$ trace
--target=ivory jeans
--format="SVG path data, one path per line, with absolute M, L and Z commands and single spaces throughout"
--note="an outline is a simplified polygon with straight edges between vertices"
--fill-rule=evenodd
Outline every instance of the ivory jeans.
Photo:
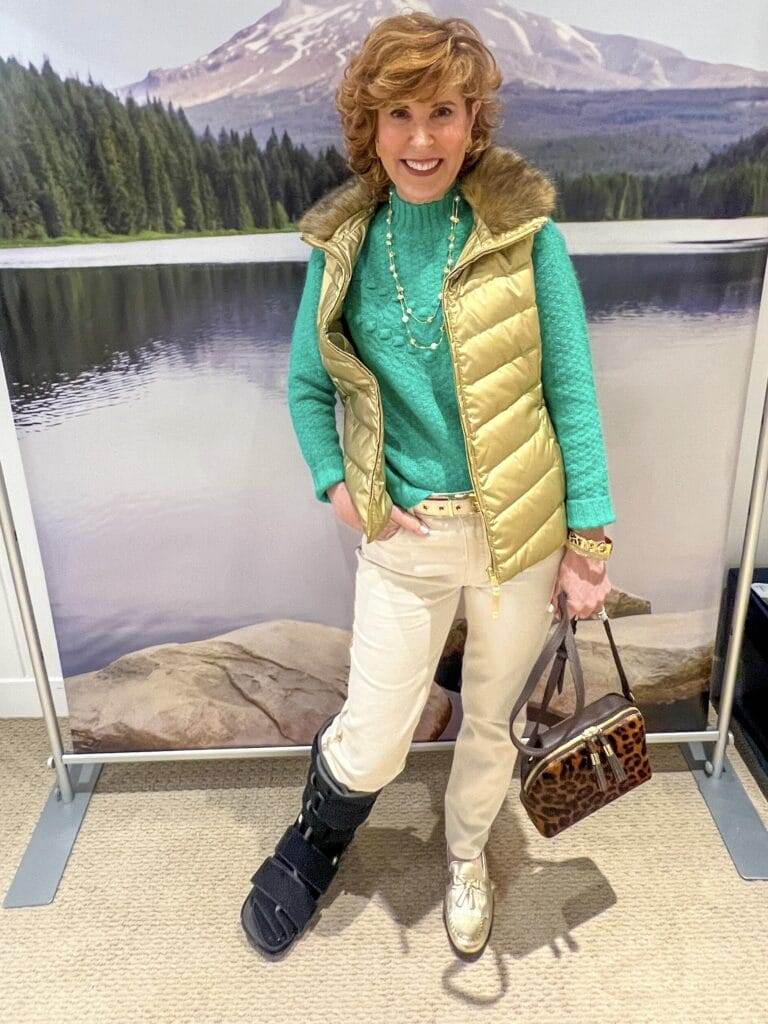
M 445 518 L 417 512 L 430 528 L 430 535 L 419 536 L 401 528 L 389 539 L 367 542 L 364 535 L 358 547 L 348 697 L 319 740 L 322 754 L 335 778 L 353 790 L 371 792 L 382 788 L 402 771 L 463 592 L 467 628 L 461 686 L 462 716 L 444 797 L 446 842 L 453 855 L 468 860 L 480 855 L 509 788 L 518 751 L 509 738 L 509 715 L 547 636 L 554 615 L 547 608 L 565 546 L 501 584 L 498 618 L 491 617 L 491 586 L 485 571 L 490 555 L 480 513 Z M 522 737 L 526 714 L 521 711 L 514 722 L 514 735 Z

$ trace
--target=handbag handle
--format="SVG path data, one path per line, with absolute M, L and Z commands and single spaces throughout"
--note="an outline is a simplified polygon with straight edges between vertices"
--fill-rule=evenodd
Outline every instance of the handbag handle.
M 562 693 L 566 654 L 563 643 L 557 652 L 545 690 L 540 709 L 541 713 L 545 712 L 556 687 L 559 693 Z M 629 686 L 627 678 L 617 650 L 607 618 L 603 621 L 625 698 L 635 704 L 635 698 Z M 572 618 L 571 624 L 575 634 L 578 619 Z M 538 720 L 531 738 L 535 739 L 538 732 Z
M 582 670 L 571 622 L 567 615 L 567 593 L 562 589 L 558 596 L 558 604 L 560 611 L 560 618 L 553 632 L 546 641 L 531 670 L 528 679 L 511 712 L 509 732 L 511 740 L 518 749 L 535 757 L 544 757 L 557 745 L 563 742 L 563 738 L 555 742 L 532 749 L 530 744 L 525 744 L 515 736 L 512 727 L 515 719 L 532 695 L 544 668 L 551 658 L 556 654 L 556 662 L 549 680 L 550 685 L 556 677 L 558 659 L 560 658 L 564 669 L 565 658 L 570 657 L 572 664 L 572 672 L 576 689 L 576 709 L 574 714 L 577 719 L 584 710 L 585 699 Z
M 554 746 L 562 744 L 567 737 L 561 737 L 554 743 L 539 747 L 534 746 L 538 740 L 540 720 L 536 721 L 528 744 L 523 744 L 513 733 L 512 724 L 523 706 L 530 698 L 544 668 L 556 647 L 554 660 L 541 705 L 540 712 L 546 710 L 556 687 L 562 694 L 566 658 L 571 657 L 577 704 L 574 719 L 583 711 L 585 699 L 582 668 L 574 638 L 577 618 L 567 619 L 567 594 L 562 590 L 558 596 L 560 615 L 557 627 L 546 643 L 531 671 L 528 680 L 511 713 L 510 720 L 510 737 L 517 748 L 533 757 L 544 757 Z M 604 617 L 603 621 L 625 698 L 633 703 L 637 703 L 631 690 L 612 635 L 608 620 Z

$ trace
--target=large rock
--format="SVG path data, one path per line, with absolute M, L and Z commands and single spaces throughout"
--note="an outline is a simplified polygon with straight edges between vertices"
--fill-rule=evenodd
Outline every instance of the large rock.
M 658 613 L 623 616 L 609 625 L 630 688 L 638 702 L 651 704 L 672 703 L 690 698 L 708 690 L 714 652 L 717 612 L 715 608 L 673 613 Z M 621 692 L 621 683 L 603 622 L 598 619 L 577 620 L 575 634 L 576 644 L 583 671 L 586 704 L 608 692 Z M 548 707 L 560 714 L 572 714 L 575 709 L 575 690 L 569 661 L 565 670 L 563 694 L 554 696 Z M 539 705 L 550 669 L 548 665 L 533 698 L 533 707 Z
M 468 625 L 465 617 L 457 617 L 451 626 L 435 676 L 436 682 L 445 689 L 457 692 L 461 692 L 463 654 L 468 630 Z M 647 614 L 651 613 L 651 605 L 648 599 L 614 587 L 609 592 L 604 601 L 606 612 L 611 619 L 632 615 Z
M 73 747 L 76 752 L 308 745 L 320 725 L 340 708 L 345 698 L 350 664 L 351 632 L 318 623 L 284 619 L 248 626 L 202 641 L 154 645 L 122 656 L 102 669 L 67 678 L 66 687 Z M 439 739 L 452 714 L 448 696 L 434 682 L 413 739 L 424 741 Z
M 651 614 L 651 600 L 629 592 L 613 587 L 606 596 L 603 603 L 607 614 L 611 619 L 630 615 Z

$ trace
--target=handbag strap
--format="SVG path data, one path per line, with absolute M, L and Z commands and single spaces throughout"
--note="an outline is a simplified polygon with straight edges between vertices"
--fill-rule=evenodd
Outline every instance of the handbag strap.
M 576 690 L 576 704 L 575 717 L 581 716 L 585 705 L 585 698 L 582 669 L 575 641 L 572 624 L 567 615 L 567 594 L 563 589 L 558 596 L 560 615 L 558 623 L 550 636 L 546 641 L 510 714 L 510 738 L 518 749 L 535 757 L 543 757 L 558 744 L 554 742 L 534 749 L 521 741 L 514 735 L 512 724 L 522 708 L 526 705 L 533 693 L 544 669 L 553 655 L 559 656 L 561 665 L 564 669 L 565 656 L 571 659 L 573 677 Z M 555 668 L 548 680 L 552 691 L 557 680 Z M 558 649 L 562 644 L 564 649 L 562 656 Z M 556 742 L 563 743 L 563 737 Z
M 572 718 L 576 718 L 583 711 L 585 698 L 582 667 L 575 642 L 576 618 L 567 619 L 567 594 L 562 590 L 558 596 L 560 616 L 557 628 L 546 642 L 510 715 L 510 737 L 517 748 L 535 757 L 543 757 L 555 746 L 561 744 L 568 737 L 560 737 L 556 744 L 537 746 L 541 716 L 535 723 L 528 744 L 524 744 L 513 734 L 512 725 L 522 707 L 530 698 L 555 647 L 553 664 L 545 689 L 540 708 L 540 715 L 543 716 L 556 689 L 562 694 L 566 661 L 570 658 L 576 693 L 576 709 Z M 625 699 L 636 703 L 628 682 L 607 618 L 602 620 L 605 628 Z
M 564 645 L 562 642 L 556 654 L 548 681 L 546 685 L 540 708 L 541 714 L 545 713 L 556 688 L 562 695 L 565 666 L 567 656 Z M 607 619 L 602 619 L 604 625 L 625 698 L 635 704 L 635 698 L 631 690 L 613 638 L 611 630 Z M 530 739 L 534 740 L 538 734 L 538 719 L 535 728 L 531 735 Z M 578 620 L 574 617 L 571 621 L 572 628 L 575 634 Z
M 624 696 L 633 703 L 637 702 L 629 686 L 628 681 L 615 644 L 609 624 L 608 618 L 602 620 L 607 633 L 614 661 L 619 675 Z

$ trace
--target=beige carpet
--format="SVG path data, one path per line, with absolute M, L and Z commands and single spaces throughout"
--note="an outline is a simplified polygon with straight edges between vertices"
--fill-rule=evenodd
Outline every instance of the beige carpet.
M 308 762 L 305 755 L 286 759 L 106 766 L 102 774 L 54 901 L 45 907 L 0 911 L 0 1003 L 2 1021 L 12 1024 L 99 1024 L 359 1021 L 438 1022 L 524 1022 L 528 1024 L 668 1024 L 716 1019 L 761 1024 L 768 1020 L 768 884 L 739 878 L 677 746 L 650 746 L 653 780 L 554 839 L 546 840 L 529 824 L 514 788 L 496 822 L 487 851 L 500 896 L 491 943 L 476 963 L 460 962 L 450 947 L 440 918 L 444 867 L 442 796 L 452 751 L 412 753 L 406 771 L 382 793 L 368 822 L 359 831 L 312 927 L 281 962 L 269 963 L 251 950 L 240 930 L 239 911 L 252 873 L 296 813 Z M 0 873 L 4 895 L 54 780 L 42 720 L 0 720 Z M 732 747 L 728 756 L 767 824 L 766 800 Z

